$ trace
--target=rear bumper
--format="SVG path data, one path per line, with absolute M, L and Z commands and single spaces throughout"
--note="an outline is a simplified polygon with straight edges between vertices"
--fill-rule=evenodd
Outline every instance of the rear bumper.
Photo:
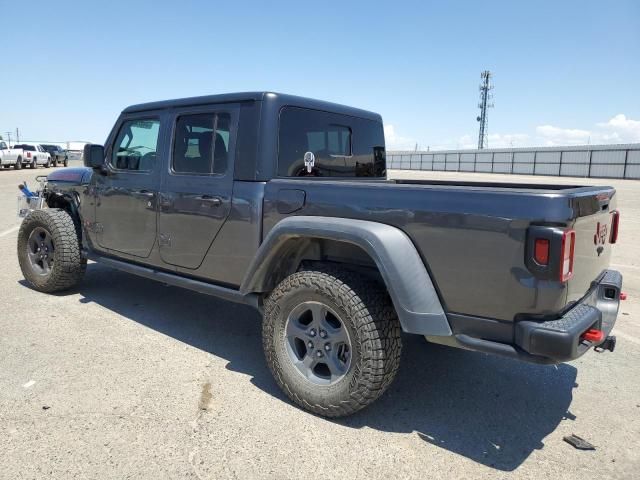
M 518 348 L 531 355 L 548 359 L 554 362 L 561 362 L 575 359 L 582 355 L 590 348 L 599 345 L 604 342 L 595 343 L 580 338 L 586 330 L 592 328 L 603 331 L 605 338 L 609 335 L 615 323 L 618 313 L 622 283 L 622 275 L 614 270 L 606 270 L 593 283 L 587 295 L 580 301 L 575 304 L 558 319 L 545 321 L 523 320 L 518 321 L 515 326 L 515 343 Z

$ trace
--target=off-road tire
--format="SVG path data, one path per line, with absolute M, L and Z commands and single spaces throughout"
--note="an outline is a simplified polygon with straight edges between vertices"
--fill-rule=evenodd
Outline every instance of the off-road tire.
M 18 234 L 17 251 L 19 263 L 24 277 L 35 290 L 42 292 L 51 293 L 66 290 L 76 285 L 82 278 L 86 269 L 86 259 L 82 258 L 78 231 L 71 216 L 66 211 L 59 209 L 33 210 L 23 221 Z M 49 274 L 45 276 L 37 274 L 31 265 L 28 254 L 28 240 L 33 230 L 39 227 L 44 229 L 51 235 L 55 249 L 53 255 L 53 265 Z
M 20 157 L 19 156 L 14 167 L 15 170 L 19 170 L 22 169 L 22 158 Z
M 383 394 L 394 378 L 400 365 L 401 349 L 400 324 L 386 289 L 376 282 L 356 273 L 336 268 L 328 268 L 321 271 L 300 271 L 286 278 L 265 298 L 262 335 L 267 364 L 279 386 L 291 400 L 303 408 L 321 416 L 336 417 L 350 415 L 372 403 Z M 308 301 L 318 301 L 328 306 L 336 312 L 347 327 L 352 344 L 350 365 L 346 375 L 333 385 L 318 385 L 311 382 L 297 371 L 287 352 L 285 328 L 289 314 L 299 304 Z
M 65 158 L 64 161 L 63 166 L 66 167 L 68 166 L 68 158 Z

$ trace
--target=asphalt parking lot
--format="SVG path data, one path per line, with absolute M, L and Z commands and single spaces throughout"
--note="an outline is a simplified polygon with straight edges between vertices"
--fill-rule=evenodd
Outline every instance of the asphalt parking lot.
M 509 180 L 615 185 L 619 193 L 618 205 L 622 213 L 620 243 L 615 249 L 613 264 L 624 276 L 629 300 L 623 302 L 614 333 L 619 337 L 615 353 L 590 353 L 570 364 L 539 366 L 428 344 L 421 337 L 405 336 L 401 372 L 387 394 L 371 407 L 347 419 L 325 420 L 295 408 L 276 387 L 262 358 L 259 315 L 248 308 L 90 264 L 84 281 L 77 289 L 61 295 L 45 295 L 29 289 L 22 279 L 15 252 L 18 223 L 15 214 L 17 183 L 48 171 L 40 170 L 0 171 L 0 393 L 0 478 L 324 478 L 374 479 L 381 478 L 637 478 L 640 461 L 640 371 L 640 182 L 536 177 L 505 177 Z M 578 451 L 561 439 L 573 433 L 596 445 L 596 451 Z M 451 178 L 451 173 L 393 171 L 391 177 Z M 468 174 L 463 177 L 495 180 L 503 176 Z

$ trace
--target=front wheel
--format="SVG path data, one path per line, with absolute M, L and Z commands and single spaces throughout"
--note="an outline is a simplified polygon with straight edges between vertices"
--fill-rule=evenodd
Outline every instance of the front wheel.
M 86 259 L 82 258 L 79 239 L 76 227 L 72 218 L 66 211 L 58 209 L 33 210 L 22 222 L 18 236 L 17 252 L 20 267 L 25 278 L 34 289 L 43 292 L 51 293 L 68 289 L 76 285 L 82 277 L 86 268 Z
M 265 300 L 263 327 L 263 345 L 268 366 L 281 389 L 299 406 L 322 416 L 337 417 L 351 414 L 374 402 L 390 385 L 399 367 L 401 351 L 400 325 L 387 292 L 375 282 L 352 272 L 334 269 L 326 271 L 303 271 L 295 273 L 283 280 Z
M 37 158 L 34 157 L 30 165 L 30 168 L 33 169 L 37 168 Z

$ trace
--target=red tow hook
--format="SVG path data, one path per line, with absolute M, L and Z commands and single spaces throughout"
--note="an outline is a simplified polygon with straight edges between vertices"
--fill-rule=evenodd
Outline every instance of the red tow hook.
M 588 330 L 582 334 L 581 339 L 584 340 L 594 343 L 599 343 L 603 341 L 604 339 L 604 332 L 600 330 L 594 329 L 590 329 Z
M 620 293 L 619 297 L 621 301 L 627 300 L 627 294 L 624 292 L 620 292 Z

